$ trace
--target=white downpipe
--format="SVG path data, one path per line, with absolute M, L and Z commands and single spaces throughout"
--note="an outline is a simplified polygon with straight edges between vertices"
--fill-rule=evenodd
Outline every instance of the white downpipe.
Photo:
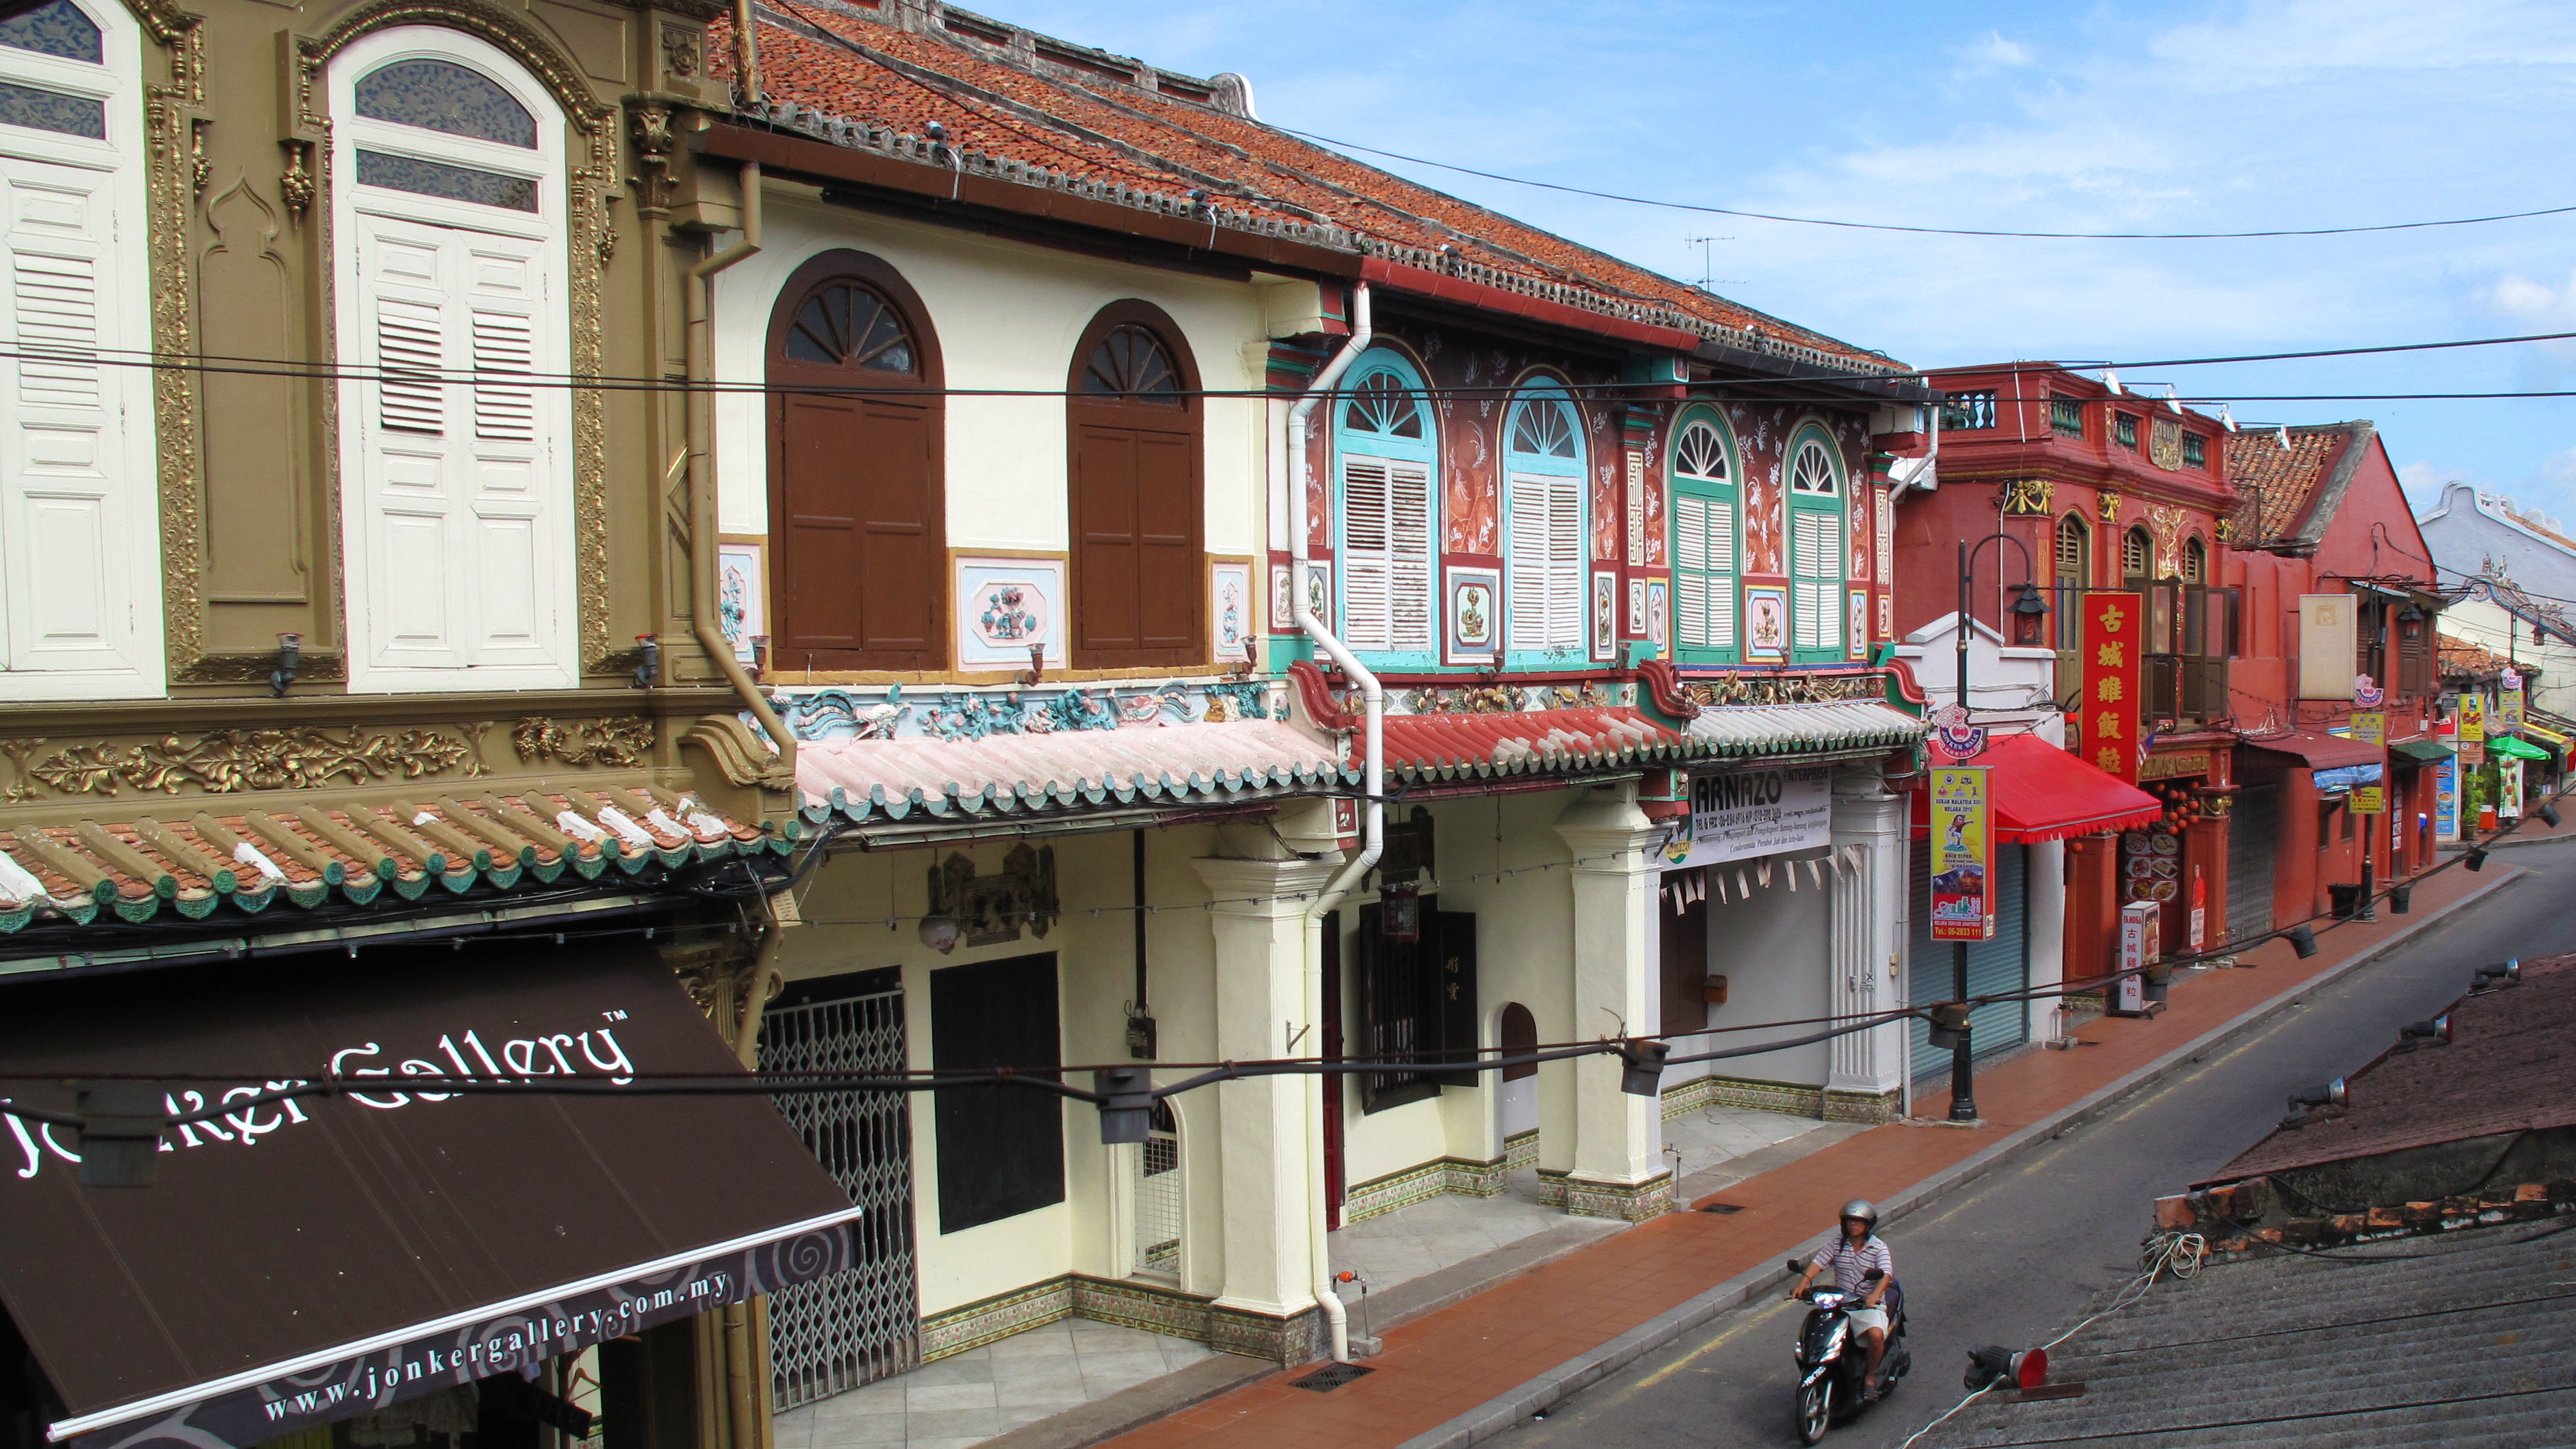
M 1343 347 L 1324 365 L 1285 417 L 1291 487 L 1292 615 L 1299 628 L 1361 687 L 1365 712 L 1365 819 L 1362 849 L 1311 903 L 1306 917 L 1318 921 L 1332 911 L 1382 855 L 1384 822 L 1383 689 L 1379 680 L 1312 611 L 1309 592 L 1311 459 L 1307 431 L 1313 412 L 1370 343 L 1372 334 L 1370 288 L 1365 281 L 1355 283 L 1351 333 Z M 1325 1228 L 1322 1094 L 1319 1089 L 1308 1096 L 1307 1158 L 1311 1189 L 1310 1252 L 1316 1299 L 1328 1325 L 1332 1360 L 1349 1361 L 1347 1313 L 1334 1287 Z M 1306 1003 L 1309 1022 L 1320 1023 L 1323 1013 L 1320 956 L 1311 950 L 1306 955 Z

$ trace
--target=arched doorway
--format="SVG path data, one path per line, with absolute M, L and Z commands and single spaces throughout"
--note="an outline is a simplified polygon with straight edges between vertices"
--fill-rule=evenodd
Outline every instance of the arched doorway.
M 1072 663 L 1084 668 L 1177 666 L 1205 662 L 1205 566 L 1202 548 L 1202 402 L 1195 367 L 1175 325 L 1161 310 L 1141 301 L 1122 301 L 1102 309 L 1077 345 L 1067 402 L 1071 533 Z
M 768 351 L 773 663 L 786 670 L 923 669 L 944 667 L 948 653 L 940 630 L 945 611 L 941 375 L 937 348 L 916 295 L 886 263 L 854 251 L 832 251 L 811 259 L 790 278 L 774 310 Z
M 1507 1172 L 1536 1167 L 1539 1121 L 1538 1068 L 1534 1062 L 1502 1068 L 1496 1096 L 1497 1136 L 1503 1151 Z M 1503 1058 L 1534 1054 L 1539 1040 L 1534 1015 L 1522 1003 L 1508 1002 L 1499 1010 L 1496 1043 Z

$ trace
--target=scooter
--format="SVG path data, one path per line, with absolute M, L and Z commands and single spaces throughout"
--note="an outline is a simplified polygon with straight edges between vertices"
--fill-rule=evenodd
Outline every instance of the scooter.
M 1862 1297 L 1820 1283 L 1805 1295 L 1809 1306 L 1794 1349 L 1799 1373 L 1794 1421 L 1802 1445 L 1820 1443 L 1835 1420 L 1858 1413 L 1866 1387 L 1867 1350 L 1849 1327 L 1848 1309 Z M 1888 1316 L 1887 1339 L 1880 1369 L 1881 1396 L 1892 1391 L 1911 1365 L 1902 1287 L 1894 1284 L 1882 1300 Z M 1791 1273 L 1803 1272 L 1806 1265 L 1792 1258 L 1788 1265 Z M 1882 1275 L 1873 1268 L 1867 1277 L 1873 1284 Z

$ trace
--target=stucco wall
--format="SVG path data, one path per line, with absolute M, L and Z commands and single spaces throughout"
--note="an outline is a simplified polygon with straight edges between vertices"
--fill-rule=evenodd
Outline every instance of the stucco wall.
M 780 289 L 797 267 L 821 252 L 846 247 L 876 256 L 898 271 L 920 296 L 941 351 L 948 388 L 1026 390 L 1057 396 L 950 397 L 945 413 L 948 547 L 1058 551 L 1070 547 L 1064 398 L 1080 334 L 1104 305 L 1137 298 L 1162 308 L 1179 324 L 1207 389 L 1242 390 L 1262 385 L 1245 348 L 1264 339 L 1261 290 L 1253 285 L 1121 264 L 822 204 L 792 187 L 771 186 L 764 250 L 716 278 L 716 374 L 727 383 L 756 383 L 764 377 L 767 334 Z M 1265 406 L 1258 398 L 1209 398 L 1205 405 L 1205 547 L 1211 553 L 1249 554 L 1260 546 Z M 765 401 L 746 391 L 716 399 L 716 450 L 722 528 L 726 533 L 766 533 L 769 496 Z

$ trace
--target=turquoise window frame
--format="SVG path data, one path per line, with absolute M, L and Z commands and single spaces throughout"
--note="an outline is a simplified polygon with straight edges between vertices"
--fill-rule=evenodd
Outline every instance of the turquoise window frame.
M 1780 486 L 1789 506 L 1783 548 L 1790 593 L 1789 658 L 1793 664 L 1847 663 L 1847 600 L 1850 540 L 1849 477 L 1839 450 L 1828 430 L 1810 421 L 1794 430 L 1785 453 Z M 1838 544 L 1832 572 L 1833 585 L 1830 604 L 1837 642 L 1831 647 L 1801 648 L 1795 643 L 1801 611 L 1796 537 L 1798 516 L 1827 514 L 1835 521 Z M 1828 498 L 1797 492 L 1792 486 L 1798 454 L 1811 442 L 1823 449 L 1836 491 Z
M 1743 460 L 1736 436 L 1719 409 L 1704 403 L 1687 406 L 1675 419 L 1667 449 L 1667 562 L 1672 580 L 1667 609 L 1673 656 L 1678 662 L 1696 664 L 1732 664 L 1741 662 L 1743 645 L 1742 589 L 1743 585 Z M 1683 646 L 1679 605 L 1681 600 L 1680 501 L 1686 494 L 1703 500 L 1723 502 L 1733 511 L 1733 525 L 1726 540 L 1729 555 L 1726 573 L 1734 622 L 1734 644 L 1727 646 Z M 1680 445 L 1685 432 L 1697 421 L 1711 425 L 1720 440 L 1729 477 L 1722 483 L 1680 472 Z
M 1344 461 L 1350 456 L 1423 464 L 1429 476 L 1428 616 L 1432 632 L 1427 650 L 1390 650 L 1352 646 L 1354 652 L 1375 669 L 1419 670 L 1437 668 L 1443 659 L 1444 633 L 1442 560 L 1444 538 L 1443 490 L 1438 453 L 1438 415 L 1421 374 L 1401 351 L 1375 346 L 1349 372 L 1339 390 L 1346 395 L 1332 400 L 1331 540 L 1335 567 L 1335 630 L 1349 641 L 1348 586 Z M 1415 393 L 1425 427 L 1425 437 L 1417 441 L 1382 433 L 1353 431 L 1348 425 L 1350 394 L 1379 376 L 1392 376 Z
M 1590 607 L 1591 571 L 1588 449 L 1583 414 L 1560 381 L 1535 380 L 1519 388 L 1502 416 L 1497 452 L 1503 465 L 1496 480 L 1499 492 L 1504 589 L 1503 660 L 1508 668 L 1585 668 L 1592 664 Z M 1574 640 L 1561 653 L 1550 649 L 1525 650 L 1512 647 L 1522 603 L 1514 583 L 1512 480 L 1515 476 L 1573 479 L 1577 504 L 1576 631 Z M 1563 408 L 1576 449 L 1573 459 L 1514 451 L 1512 444 L 1521 415 L 1539 403 Z

